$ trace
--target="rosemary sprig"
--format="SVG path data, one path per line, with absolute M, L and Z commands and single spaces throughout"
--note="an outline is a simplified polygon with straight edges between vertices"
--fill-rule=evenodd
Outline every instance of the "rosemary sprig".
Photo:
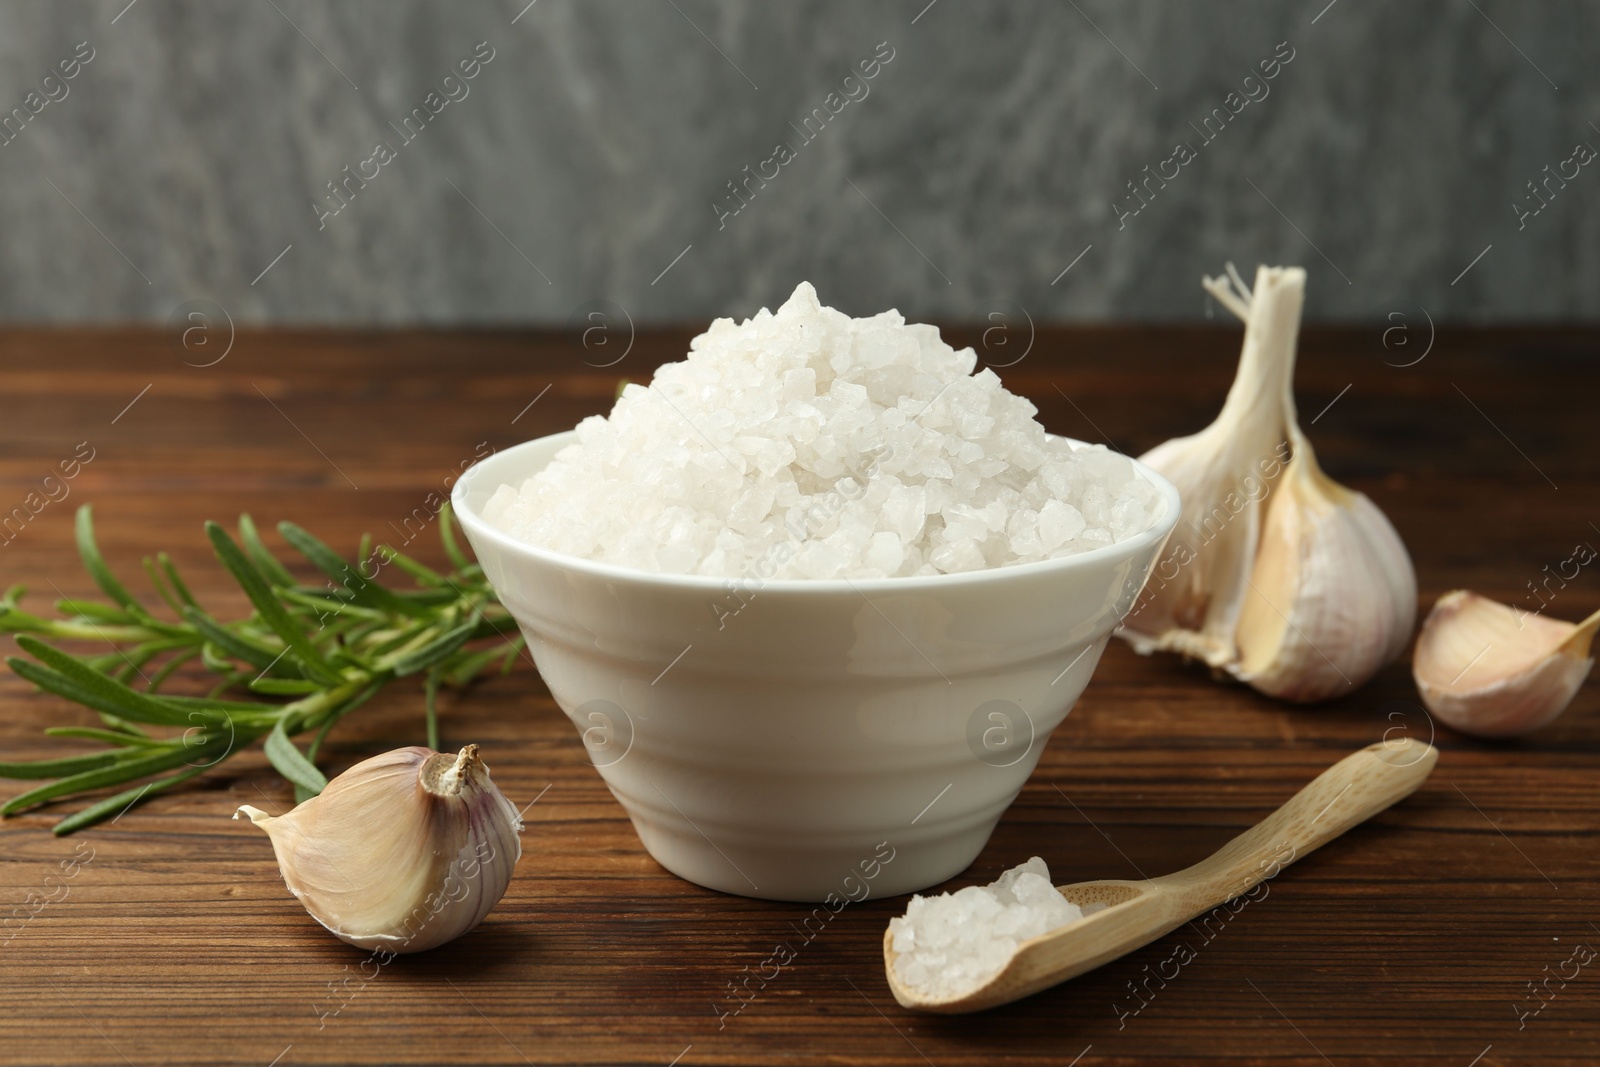
M 142 780 L 55 823 L 56 835 L 74 832 L 194 778 L 260 739 L 271 764 L 295 787 L 298 801 L 315 794 L 327 783 L 314 760 L 333 726 L 394 679 L 420 674 L 424 680 L 427 744 L 438 748 L 436 700 L 440 686 L 464 687 L 489 670 L 509 671 L 523 643 L 479 568 L 457 544 L 448 506 L 439 513 L 441 536 L 455 570 L 442 574 L 384 544 L 372 551 L 366 538 L 355 566 L 305 530 L 287 521 L 277 527 L 287 542 L 330 579 L 324 586 L 304 585 L 265 547 L 250 516 L 240 516 L 237 540 L 215 522 L 205 526 L 217 556 L 243 589 L 254 609 L 250 617 L 223 622 L 201 607 L 165 552 L 143 561 L 151 583 L 176 620 L 159 619 L 112 574 L 95 543 L 91 509 L 85 504 L 76 514 L 76 541 L 85 568 L 105 595 L 105 600 L 62 599 L 54 605 L 62 618 L 43 618 L 21 609 L 21 585 L 0 595 L 0 632 L 12 632 L 26 657 L 7 657 L 13 671 L 39 688 L 97 711 L 102 727 L 65 726 L 46 729 L 48 735 L 97 742 L 106 747 L 66 758 L 0 763 L 0 778 L 54 779 L 0 804 L 0 816 Z M 163 688 L 195 659 L 217 680 L 204 697 L 168 693 Z M 414 588 L 394 589 L 376 583 L 376 575 L 390 563 L 414 582 Z M 97 642 L 105 648 L 76 656 L 59 647 L 59 642 Z M 314 736 L 304 753 L 293 739 L 308 732 Z

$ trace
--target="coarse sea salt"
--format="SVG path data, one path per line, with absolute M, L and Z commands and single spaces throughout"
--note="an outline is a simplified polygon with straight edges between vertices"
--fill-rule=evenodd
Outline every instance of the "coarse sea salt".
M 1158 494 L 1121 455 L 1099 446 L 1076 447 L 1046 434 L 1030 401 L 1008 392 L 988 367 L 975 374 L 976 354 L 945 345 L 934 326 L 907 323 L 895 310 L 859 320 L 820 305 L 811 284 L 802 282 L 775 314 L 764 309 L 741 324 L 720 318 L 692 342 L 687 359 L 660 367 L 649 386 L 627 384 L 608 417 L 588 417 L 577 427 L 577 440 L 521 486 L 501 485 L 482 511 L 487 522 L 520 540 L 567 554 L 646 571 L 738 578 L 860 579 L 954 573 L 1070 556 L 1112 544 L 1150 528 L 1164 507 Z
M 929 999 L 953 999 L 974 991 L 1001 971 L 1023 941 L 1080 920 L 1085 912 L 1054 889 L 1046 863 L 1035 856 L 986 886 L 972 886 L 931 897 L 913 896 L 904 916 L 890 920 L 896 979 Z

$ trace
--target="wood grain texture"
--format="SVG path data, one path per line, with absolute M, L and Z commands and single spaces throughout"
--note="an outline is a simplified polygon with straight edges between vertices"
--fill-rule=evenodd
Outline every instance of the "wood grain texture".
M 36 892 L 58 896 L 0 947 L 0 1061 L 9 1064 L 411 1063 L 558 1064 L 1070 1064 L 1435 1065 L 1588 1064 L 1600 1056 L 1600 964 L 1560 984 L 1575 945 L 1600 946 L 1600 686 L 1591 681 L 1561 720 L 1527 739 L 1494 745 L 1429 727 L 1402 663 L 1353 696 L 1316 709 L 1286 707 L 1169 659 L 1141 659 L 1116 642 L 963 886 L 1038 853 L 1060 883 L 1171 872 L 1199 860 L 1269 812 L 1336 759 L 1398 727 L 1439 745 L 1440 766 L 1420 792 L 1283 872 L 1268 895 L 1204 931 L 1184 928 L 1069 984 L 983 1015 L 932 1019 L 897 1007 L 881 974 L 881 932 L 903 899 L 851 904 L 808 942 L 796 930 L 807 908 L 723 896 L 680 881 L 650 861 L 531 667 L 445 702 L 445 744 L 480 743 L 501 787 L 528 810 L 524 857 L 506 899 L 472 936 L 363 978 L 360 954 L 317 928 L 285 890 L 264 836 L 227 818 L 238 803 L 287 808 L 291 793 L 257 751 L 78 838 L 52 838 L 53 809 L 0 823 L 0 915 Z M 0 551 L 0 582 L 24 581 L 41 600 L 91 592 L 70 545 L 72 508 L 92 500 L 106 556 L 140 590 L 139 556 L 165 547 L 216 609 L 242 612 L 245 603 L 211 558 L 199 524 L 248 510 L 265 526 L 291 518 L 337 546 L 352 547 L 362 531 L 396 531 L 476 451 L 563 429 L 608 407 L 618 374 L 638 379 L 685 350 L 687 331 L 640 335 L 624 363 L 597 370 L 572 338 L 491 333 L 241 333 L 224 362 L 193 369 L 159 333 L 15 331 L 0 335 L 0 510 L 8 510 L 84 440 L 96 450 L 64 501 L 48 506 Z M 1428 357 L 1402 368 L 1422 348 L 1384 349 L 1377 328 L 1307 331 L 1297 396 L 1326 470 L 1384 507 L 1414 552 L 1425 606 L 1458 585 L 1531 608 L 1530 588 L 1583 542 L 1600 543 L 1600 455 L 1591 444 L 1600 332 L 1441 329 Z M 1210 420 L 1231 380 L 1237 329 L 1042 329 L 1026 359 L 1000 372 L 1053 430 L 1139 452 Z M 422 736 L 422 696 L 401 685 L 331 737 L 328 770 Z M 0 677 L 0 753 L 11 759 L 68 752 L 40 730 L 92 716 Z M 1550 613 L 1575 620 L 1600 607 L 1600 578 L 1592 565 L 1555 592 Z M 797 957 L 737 1013 L 729 985 L 754 972 L 785 941 Z M 76 855 L 81 862 L 64 895 L 44 880 Z M 428 562 L 442 560 L 431 526 L 411 546 Z M 1179 945 L 1194 955 L 1172 977 Z

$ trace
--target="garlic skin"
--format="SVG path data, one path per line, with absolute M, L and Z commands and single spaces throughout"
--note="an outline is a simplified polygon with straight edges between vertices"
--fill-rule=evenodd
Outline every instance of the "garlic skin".
M 504 894 L 521 853 L 519 831 L 523 828 L 515 808 L 495 787 L 475 745 L 467 745 L 456 757 L 419 747 L 397 749 L 360 762 L 328 783 L 321 793 L 278 818 L 247 805 L 237 809 L 270 836 L 286 885 L 313 917 L 337 937 L 357 947 L 409 954 L 439 946 L 475 928 Z
M 1591 647 L 1600 622 L 1600 611 L 1578 625 L 1521 611 L 1463 589 L 1443 595 L 1423 623 L 1413 658 L 1413 674 L 1425 707 L 1447 724 L 1464 733 L 1487 737 L 1508 737 L 1530 732 L 1556 719 L 1570 703 L 1593 667 Z
M 1180 492 L 1181 517 L 1145 587 L 1119 632 L 1138 652 L 1173 651 L 1225 668 L 1238 658 L 1234 635 L 1259 541 L 1262 506 L 1270 477 L 1281 469 L 1287 420 L 1282 401 L 1289 388 L 1305 278 L 1304 269 L 1259 267 L 1253 300 L 1216 294 L 1247 323 L 1238 369 L 1221 412 L 1212 424 L 1195 435 L 1169 440 L 1146 453 L 1140 460 L 1168 478 Z
M 1254 288 L 1247 288 L 1229 263 L 1227 278 L 1204 278 L 1203 286 L 1246 324 L 1238 374 L 1218 419 L 1202 433 L 1162 443 L 1141 459 L 1179 486 L 1184 514 L 1120 633 L 1142 654 L 1164 649 L 1200 659 L 1271 696 L 1306 703 L 1348 694 L 1403 652 L 1415 623 L 1417 589 L 1414 568 L 1396 529 L 1370 499 L 1331 480 L 1318 467 L 1313 447 L 1298 426 L 1292 381 L 1306 276 L 1304 269 L 1258 267 Z
M 1417 584 L 1413 564 L 1395 528 L 1370 499 L 1333 481 L 1320 470 L 1309 442 L 1291 422 L 1293 458 L 1270 500 L 1261 542 L 1236 634 L 1240 659 L 1229 668 L 1241 680 L 1267 695 L 1298 702 L 1318 702 L 1349 693 L 1402 653 L 1416 624 Z

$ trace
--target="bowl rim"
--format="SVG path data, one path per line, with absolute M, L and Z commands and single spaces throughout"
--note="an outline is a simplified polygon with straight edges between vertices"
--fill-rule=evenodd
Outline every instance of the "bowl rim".
M 942 589 L 1012 580 L 1024 581 L 1064 573 L 1095 570 L 1131 558 L 1152 544 L 1163 543 L 1177 525 L 1181 508 L 1179 492 L 1170 481 L 1139 460 L 1125 455 L 1139 475 L 1158 489 L 1166 509 L 1150 527 L 1129 538 L 1073 556 L 962 572 L 919 576 L 851 579 L 763 578 L 753 574 L 739 578 L 646 571 L 567 554 L 519 540 L 490 524 L 466 504 L 466 495 L 491 462 L 513 462 L 518 453 L 565 445 L 557 439 L 577 440 L 576 428 L 524 441 L 479 460 L 461 474 L 451 491 L 452 511 L 463 527 L 514 555 L 541 563 L 607 580 L 688 591 L 722 593 L 741 588 L 754 588 L 762 593 L 809 594 L 859 594 Z M 1092 443 L 1049 433 L 1049 438 L 1067 441 L 1077 447 L 1095 447 Z

